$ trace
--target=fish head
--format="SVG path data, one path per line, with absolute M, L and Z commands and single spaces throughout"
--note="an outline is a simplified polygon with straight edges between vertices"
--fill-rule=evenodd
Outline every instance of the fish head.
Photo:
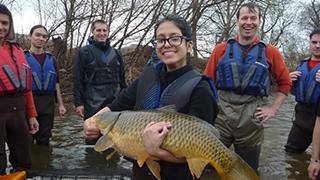
M 118 112 L 108 111 L 110 112 L 105 112 L 92 116 L 91 119 L 101 131 L 104 134 L 108 133 L 111 130 L 113 126 L 117 121 L 121 113 L 122 112 Z

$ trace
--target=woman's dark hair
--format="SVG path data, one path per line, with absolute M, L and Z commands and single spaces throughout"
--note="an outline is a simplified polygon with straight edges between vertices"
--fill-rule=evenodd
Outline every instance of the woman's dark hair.
M 175 24 L 181 31 L 183 36 L 185 36 L 187 41 L 190 41 L 192 37 L 192 33 L 190 24 L 183 18 L 180 16 L 172 14 L 168 15 L 167 15 L 163 18 L 157 22 L 155 26 L 154 37 L 156 36 L 156 32 L 158 28 L 162 23 L 167 22 L 171 22 Z
M 30 37 L 33 33 L 35 29 L 42 28 L 47 32 L 48 32 L 45 26 L 44 26 L 40 24 L 33 26 L 30 31 L 29 33 Z

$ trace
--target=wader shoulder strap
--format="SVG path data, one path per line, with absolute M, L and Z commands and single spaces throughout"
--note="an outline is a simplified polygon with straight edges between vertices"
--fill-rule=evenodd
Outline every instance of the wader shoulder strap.
M 166 88 L 163 92 L 160 99 L 160 107 L 172 104 L 176 105 L 176 109 L 179 110 L 189 102 L 191 94 L 192 94 L 193 90 L 202 78 L 201 74 L 195 70 L 191 70 L 183 75 L 177 79 Z
M 109 63 L 108 62 L 115 58 L 117 55 L 115 51 L 112 47 L 109 47 L 105 52 L 101 50 L 93 45 L 88 45 L 89 49 L 93 54 L 96 60 L 96 62 L 100 67 L 104 67 L 104 66 Z

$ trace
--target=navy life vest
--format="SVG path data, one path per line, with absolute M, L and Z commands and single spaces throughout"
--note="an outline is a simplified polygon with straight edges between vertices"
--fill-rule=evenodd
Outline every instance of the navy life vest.
M 12 48 L 12 53 L 14 57 L 11 57 L 10 53 L 5 50 L 2 48 L 0 48 L 0 96 L 3 96 L 7 94 L 12 94 L 22 92 L 26 92 L 31 90 L 31 80 L 32 82 L 30 66 L 28 64 L 25 58 L 22 50 L 14 45 L 15 44 L 11 44 Z
M 25 51 L 25 55 L 28 62 L 31 68 L 32 72 L 32 80 L 33 78 L 32 85 L 32 90 L 34 94 L 40 94 L 38 93 L 44 94 L 54 94 L 56 89 L 57 75 L 56 69 L 55 68 L 53 56 L 49 53 L 45 52 L 45 59 L 42 65 L 40 64 L 30 51 Z
M 295 96 L 296 101 L 298 102 L 315 105 L 320 96 L 320 83 L 316 81 L 315 77 L 318 70 L 320 70 L 320 64 L 316 65 L 313 69 L 309 70 L 308 63 L 310 59 L 311 58 L 308 58 L 303 61 L 302 65 L 297 68 L 297 71 L 299 71 L 303 74 L 296 80 L 298 81 L 294 82 L 293 93 Z
M 160 81 L 160 72 L 164 63 L 156 63 L 147 65 L 146 64 L 144 71 L 140 77 L 137 89 L 136 103 L 135 107 L 139 109 L 153 109 L 170 105 L 175 104 L 177 112 L 186 105 L 190 101 L 190 97 L 193 90 L 199 82 L 203 79 L 207 80 L 210 86 L 213 93 L 214 102 L 218 101 L 217 93 L 215 88 L 211 79 L 205 76 L 202 76 L 198 71 L 194 70 L 189 71 L 181 76 L 175 80 L 161 92 Z
M 227 42 L 227 47 L 225 53 L 220 60 L 217 66 L 217 87 L 223 90 L 232 91 L 236 93 L 249 95 L 256 96 L 268 96 L 270 89 L 270 83 L 269 66 L 267 62 L 266 53 L 266 46 L 264 43 L 260 42 L 251 48 L 246 56 L 244 54 L 238 42 L 232 39 Z

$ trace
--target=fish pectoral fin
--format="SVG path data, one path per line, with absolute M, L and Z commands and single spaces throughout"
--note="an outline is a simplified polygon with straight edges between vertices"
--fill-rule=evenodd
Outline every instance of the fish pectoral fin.
M 147 158 L 146 156 L 139 156 L 141 157 L 137 157 L 137 162 L 140 168 L 141 167 L 142 167 Z
M 201 178 L 200 177 L 205 167 L 209 162 L 208 160 L 198 159 L 187 159 L 188 166 L 190 171 L 194 178 L 194 174 L 197 178 Z
M 146 162 L 147 165 L 149 169 L 155 177 L 159 180 L 161 179 L 160 174 L 160 167 L 159 163 L 151 159 L 147 159 Z
M 113 155 L 118 151 L 115 150 L 114 149 L 111 153 L 106 156 L 106 160 L 110 160 Z
M 109 148 L 113 147 L 114 143 L 112 141 L 108 136 L 108 134 L 106 134 L 104 135 L 98 139 L 98 140 L 95 145 L 94 149 L 96 150 L 94 151 L 101 152 Z

